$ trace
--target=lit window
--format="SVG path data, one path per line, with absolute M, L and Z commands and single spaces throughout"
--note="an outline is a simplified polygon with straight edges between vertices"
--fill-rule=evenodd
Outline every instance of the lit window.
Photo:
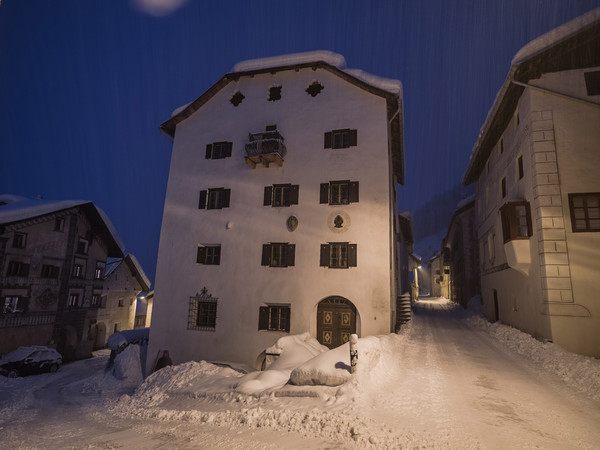
M 573 232 L 579 232 L 600 231 L 600 193 L 583 193 L 581 194 L 569 194 L 569 202 L 571 217 L 572 228 Z
M 79 294 L 73 293 L 71 295 L 70 293 L 68 300 L 68 305 L 66 306 L 73 307 L 74 307 L 78 306 L 79 302 Z

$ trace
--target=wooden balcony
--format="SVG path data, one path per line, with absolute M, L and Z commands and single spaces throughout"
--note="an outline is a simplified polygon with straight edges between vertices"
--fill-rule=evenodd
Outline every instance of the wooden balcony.
M 267 168 L 272 162 L 281 168 L 286 154 L 286 148 L 284 143 L 284 139 L 278 131 L 269 131 L 253 134 L 249 134 L 248 142 L 245 147 L 247 156 L 245 158 L 246 163 L 254 170 L 257 164 L 261 163 Z

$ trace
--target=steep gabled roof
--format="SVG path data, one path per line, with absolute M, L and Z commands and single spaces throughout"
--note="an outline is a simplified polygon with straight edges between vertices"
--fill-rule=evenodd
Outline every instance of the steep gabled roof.
M 177 124 L 187 119 L 230 83 L 246 76 L 250 77 L 258 74 L 297 70 L 304 68 L 321 69 L 327 70 L 348 82 L 375 95 L 386 98 L 388 122 L 390 120 L 392 159 L 393 169 L 400 184 L 404 184 L 404 155 L 402 85 L 400 81 L 382 78 L 367 73 L 357 69 L 346 69 L 344 56 L 332 52 L 322 51 L 309 52 L 245 61 L 236 64 L 231 72 L 226 74 L 204 93 L 194 101 L 175 110 L 172 117 L 160 125 L 160 131 L 174 139 Z
M 473 149 L 469 165 L 463 177 L 463 185 L 469 185 L 478 179 L 490 154 L 512 117 L 525 87 L 517 83 L 525 83 L 546 73 L 600 66 L 600 8 L 597 8 L 543 35 L 524 46 L 513 58 L 509 72 L 489 112 Z
M 127 268 L 137 280 L 141 287 L 142 291 L 147 291 L 151 288 L 151 283 L 142 268 L 135 256 L 131 254 L 127 254 L 123 259 L 108 262 L 105 268 L 104 275 L 104 279 L 108 278 L 111 274 L 115 272 L 118 267 L 124 264 Z
M 0 195 L 0 228 L 27 220 L 45 216 L 67 210 L 79 208 L 87 217 L 96 233 L 102 237 L 107 246 L 108 256 L 122 257 L 123 251 L 125 247 L 108 216 L 97 206 L 90 201 L 76 200 L 50 201 L 46 200 L 34 200 L 12 195 L 5 195 Z

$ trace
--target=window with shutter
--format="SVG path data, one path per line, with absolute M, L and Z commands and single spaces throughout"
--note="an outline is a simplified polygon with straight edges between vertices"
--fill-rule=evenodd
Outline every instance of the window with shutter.
M 331 181 L 328 183 L 322 183 L 320 186 L 320 204 L 341 205 L 345 205 L 351 203 L 359 202 L 359 181 L 353 181 L 343 180 L 341 181 Z
M 221 247 L 220 245 L 199 245 L 197 252 L 197 263 L 205 265 L 220 265 Z
M 199 196 L 199 200 L 198 209 L 220 209 L 225 208 L 230 206 L 230 189 L 220 188 L 214 188 L 216 189 L 201 190 Z
M 274 207 L 284 207 L 298 204 L 299 190 L 299 185 L 283 184 L 279 184 L 277 185 L 269 186 L 265 187 L 264 200 L 263 204 L 266 206 L 271 205 Z
M 259 309 L 259 330 L 279 331 L 290 332 L 291 307 L 288 305 L 270 305 L 268 306 L 261 306 Z
M 216 142 L 211 144 L 207 144 L 205 158 L 208 159 L 223 159 L 227 157 L 231 157 L 232 153 L 232 142 Z
M 262 254 L 261 265 L 273 267 L 289 267 L 295 265 L 295 244 L 283 243 L 272 243 L 268 244 L 263 244 L 263 249 Z
M 350 244 L 346 242 L 332 242 L 334 243 L 321 244 L 320 259 L 320 267 L 339 268 L 357 267 L 357 244 Z
M 338 130 L 334 130 L 325 133 L 324 148 L 330 148 L 335 149 L 346 148 L 354 146 L 357 146 L 357 129 L 340 129 Z

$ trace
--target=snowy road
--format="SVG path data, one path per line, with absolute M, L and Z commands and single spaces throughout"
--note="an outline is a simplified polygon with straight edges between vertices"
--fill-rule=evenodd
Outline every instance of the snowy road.
M 155 384 L 132 395 L 134 387 L 103 373 L 106 355 L 67 365 L 57 373 L 13 380 L 0 379 L 0 433 L 4 448 L 211 448 L 241 449 L 264 448 L 436 448 L 469 449 L 541 448 L 545 449 L 598 448 L 600 441 L 600 361 L 565 353 L 552 345 L 540 343 L 503 325 L 492 326 L 442 299 L 421 300 L 415 304 L 413 321 L 398 334 L 359 340 L 359 370 L 352 381 L 339 388 L 323 387 L 285 388 L 260 395 L 244 395 L 234 391 L 224 371 L 197 368 L 153 380 Z M 543 367 L 536 359 L 539 353 L 545 360 Z M 510 348 L 521 347 L 521 355 Z M 585 383 L 575 388 L 576 379 Z M 573 383 L 562 381 L 570 376 Z

